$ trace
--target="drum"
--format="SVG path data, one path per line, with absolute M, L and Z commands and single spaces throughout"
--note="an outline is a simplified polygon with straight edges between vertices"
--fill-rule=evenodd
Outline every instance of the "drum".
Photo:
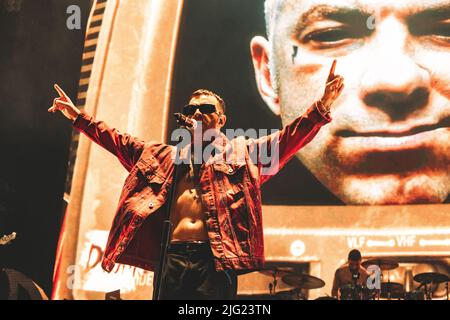
M 278 292 L 274 295 L 278 298 L 275 300 L 307 300 L 307 298 L 300 292 L 302 291 L 298 289 L 294 289 L 292 290 L 286 290 Z
M 377 300 L 379 296 L 379 290 L 375 289 L 370 289 L 366 287 L 364 287 L 363 286 L 362 291 L 363 300 Z
M 425 295 L 424 291 L 420 290 L 415 290 L 411 292 L 406 292 L 405 295 L 405 300 L 425 300 Z
M 348 284 L 349 285 L 345 285 L 340 288 L 340 299 L 343 300 L 364 300 L 364 289 L 362 286 L 358 285 Z

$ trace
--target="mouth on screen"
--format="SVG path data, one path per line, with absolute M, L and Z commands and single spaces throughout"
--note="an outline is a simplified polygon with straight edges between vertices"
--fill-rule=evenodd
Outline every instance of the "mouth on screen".
M 440 138 L 442 134 L 449 130 L 450 126 L 450 117 L 448 117 L 435 124 L 426 124 L 414 127 L 407 130 L 384 130 L 364 132 L 358 132 L 350 130 L 342 130 L 337 133 L 338 137 L 343 138 L 342 142 L 346 149 L 354 149 L 360 152 L 381 152 L 385 151 L 388 152 L 401 151 L 423 147 L 434 143 Z
M 392 134 L 387 132 L 383 135 L 376 135 L 370 134 L 360 135 L 356 134 L 345 137 L 341 136 L 334 150 L 344 171 L 352 174 L 373 175 L 399 175 L 424 172 L 430 170 L 435 171 L 440 168 L 445 168 L 448 164 L 448 158 L 445 154 L 446 145 L 450 143 L 450 128 L 437 126 L 422 126 L 401 134 L 396 133 Z

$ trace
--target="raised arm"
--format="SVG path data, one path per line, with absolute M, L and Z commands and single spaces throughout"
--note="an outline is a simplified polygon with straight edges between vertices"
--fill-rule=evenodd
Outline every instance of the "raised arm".
M 67 118 L 73 122 L 74 122 L 80 113 L 80 111 L 73 103 L 70 98 L 59 86 L 60 85 L 55 84 L 54 87 L 57 92 L 58 92 L 59 96 L 59 97 L 54 99 L 53 104 L 48 110 L 48 112 L 54 113 L 57 111 L 61 111 L 62 114 Z
M 274 175 L 294 156 L 296 152 L 311 141 L 319 131 L 321 127 L 331 121 L 330 108 L 333 103 L 339 96 L 344 88 L 343 79 L 340 75 L 335 75 L 336 61 L 335 59 L 332 65 L 330 71 L 322 98 L 316 102 L 302 115 L 281 130 L 273 134 L 254 140 L 249 140 L 249 146 L 251 153 L 257 149 L 259 165 L 267 167 L 267 163 L 261 163 L 261 154 L 268 154 L 273 158 L 275 163 L 270 165 L 270 170 L 265 170 L 261 175 L 261 183 L 266 182 L 270 177 Z
M 125 168 L 130 171 L 141 155 L 144 147 L 144 141 L 125 133 L 122 133 L 116 129 L 110 128 L 102 121 L 95 121 L 91 116 L 80 110 L 76 107 L 68 96 L 59 86 L 55 84 L 55 88 L 59 94 L 58 98 L 54 99 L 53 105 L 47 110 L 53 113 L 59 110 L 67 118 L 73 122 L 73 127 L 82 132 L 90 139 L 116 156 Z

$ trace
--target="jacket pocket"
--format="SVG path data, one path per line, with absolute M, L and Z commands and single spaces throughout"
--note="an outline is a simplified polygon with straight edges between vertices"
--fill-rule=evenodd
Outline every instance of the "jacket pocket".
M 131 184 L 134 184 L 129 191 L 123 204 L 123 209 L 141 217 L 146 217 L 157 210 L 163 205 L 164 201 L 162 194 L 164 184 L 166 180 L 164 176 L 159 173 L 158 164 L 148 161 L 140 159 L 130 173 L 134 173 L 134 178 L 131 178 L 137 181 Z
M 153 162 L 151 158 L 150 160 L 152 161 L 147 161 L 143 159 L 140 159 L 137 163 L 136 165 L 138 172 L 144 179 L 149 185 L 154 184 L 156 184 L 163 185 L 166 179 L 162 173 L 158 169 L 158 165 L 155 158 Z

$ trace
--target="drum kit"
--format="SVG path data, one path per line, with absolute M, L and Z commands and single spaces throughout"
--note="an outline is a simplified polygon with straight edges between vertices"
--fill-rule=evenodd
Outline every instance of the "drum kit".
M 381 285 L 379 289 L 371 289 L 363 288 L 366 294 L 362 296 L 364 300 L 375 300 L 380 299 L 394 300 L 392 299 L 401 300 L 432 300 L 432 286 L 444 283 L 446 284 L 447 301 L 449 299 L 449 286 L 450 278 L 446 275 L 436 272 L 419 273 L 413 277 L 413 280 L 419 284 L 416 288 L 408 292 L 405 289 L 403 284 L 390 281 L 390 271 L 394 270 L 400 266 L 396 261 L 384 258 L 374 258 L 363 262 L 362 266 L 366 268 L 375 265 L 381 270 Z M 383 282 L 384 273 L 387 273 L 387 280 Z
M 432 286 L 444 283 L 446 284 L 446 295 L 448 301 L 449 299 L 449 286 L 450 278 L 446 275 L 436 272 L 432 272 L 420 273 L 414 276 L 413 279 L 419 285 L 411 291 L 407 291 L 401 283 L 390 282 L 390 276 L 389 272 L 399 267 L 399 264 L 395 261 L 383 258 L 377 258 L 365 261 L 362 265 L 367 268 L 371 265 L 375 265 L 379 267 L 381 271 L 387 272 L 388 276 L 387 282 L 382 282 L 380 292 L 379 297 L 390 300 L 392 299 L 405 300 L 432 300 Z M 382 278 L 383 274 L 381 274 Z
M 325 286 L 325 282 L 319 278 L 306 274 L 302 273 L 295 269 L 290 267 L 277 267 L 275 266 L 261 271 L 259 272 L 265 275 L 272 277 L 272 281 L 269 285 L 269 289 L 270 295 L 276 299 L 283 300 L 307 300 L 307 298 L 302 291 L 307 290 L 319 289 Z M 291 289 L 281 291 L 277 292 L 277 286 L 280 280 L 286 285 L 288 285 Z
M 390 271 L 394 270 L 400 266 L 396 261 L 383 258 L 375 258 L 363 262 L 362 266 L 366 268 L 375 265 L 380 269 L 381 282 L 379 288 L 371 289 L 365 286 L 351 284 L 340 287 L 340 295 L 342 300 L 413 300 L 432 300 L 433 286 L 445 283 L 447 300 L 449 300 L 449 286 L 450 278 L 446 275 L 436 272 L 432 272 L 420 273 L 414 276 L 413 280 L 419 284 L 416 288 L 411 291 L 407 292 L 402 284 L 390 281 Z M 272 282 L 269 283 L 269 289 L 270 295 L 276 299 L 285 300 L 308 300 L 304 294 L 304 290 L 312 290 L 324 287 L 325 283 L 322 279 L 306 274 L 300 272 L 294 268 L 274 266 L 259 272 L 272 278 Z M 289 286 L 290 289 L 277 292 L 277 286 L 280 281 L 285 285 Z M 319 300 L 337 300 L 332 297 L 327 296 L 316 299 Z M 387 273 L 387 279 L 383 280 L 383 273 Z

